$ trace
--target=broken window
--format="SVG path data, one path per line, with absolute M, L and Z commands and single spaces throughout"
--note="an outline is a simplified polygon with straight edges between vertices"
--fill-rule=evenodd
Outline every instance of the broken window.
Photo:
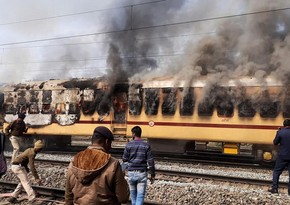
M 213 114 L 213 112 L 214 108 L 213 103 L 212 103 L 208 100 L 206 100 L 204 101 L 200 103 L 199 102 L 198 109 L 198 115 L 201 116 L 212 116 Z
M 38 114 L 39 112 L 39 108 L 37 103 L 34 102 L 29 105 L 28 113 L 31 114 Z
M 104 90 L 98 90 L 96 91 L 95 104 L 97 108 L 97 111 L 99 115 L 105 115 L 110 113 L 111 103 L 111 96 L 110 96 L 108 91 Z
M 0 93 L 0 107 L 2 108 L 4 101 L 4 93 Z
M 94 99 L 94 90 L 92 89 L 85 89 L 84 91 L 83 89 L 83 94 L 81 94 L 81 102 L 80 100 L 81 109 L 84 115 L 93 115 L 95 111 L 96 107 L 96 105 Z
M 16 112 L 16 109 L 13 104 L 5 104 L 4 108 L 5 106 L 5 113 L 8 114 L 14 114 L 15 116 Z
M 55 114 L 65 114 L 66 112 L 66 107 L 65 103 L 57 103 L 56 105 Z
M 50 90 L 43 90 L 42 95 L 42 103 L 45 104 L 50 104 L 52 101 L 52 91 Z
M 239 104 L 238 105 L 238 116 L 241 117 L 254 117 L 256 113 L 256 111 L 253 106 L 252 102 L 250 100 L 246 100 L 244 101 Z
M 164 88 L 163 91 L 163 97 L 162 110 L 162 114 L 167 115 L 174 115 L 176 110 L 176 89 L 172 88 Z
M 288 88 L 285 94 L 285 97 L 283 101 L 282 108 L 282 114 L 284 118 L 290 118 L 290 91 Z
M 228 101 L 224 101 L 224 102 L 219 103 L 216 108 L 217 108 L 217 115 L 220 117 L 231 117 L 233 116 L 234 106 L 232 102 Z
M 183 116 L 189 116 L 193 115 L 195 105 L 195 101 L 193 92 L 193 88 L 190 88 L 185 91 L 182 92 L 187 92 L 182 95 L 184 95 L 181 100 L 180 105 L 180 115 Z
M 41 113 L 44 114 L 50 114 L 51 112 L 51 105 L 49 104 L 42 104 L 42 106 Z
M 70 103 L 69 105 L 69 109 L 68 114 L 79 114 L 79 108 L 77 103 Z
M 264 102 L 260 104 L 260 116 L 264 118 L 273 118 L 277 117 L 278 113 L 278 104 L 280 103 L 276 102 Z
M 151 88 L 145 90 L 145 113 L 148 115 L 157 115 L 158 111 L 159 103 L 159 89 L 155 89 Z
M 142 106 L 142 102 L 143 88 L 142 90 L 141 85 L 137 85 L 133 84 L 129 86 L 129 114 L 132 115 L 139 115 L 141 114 Z

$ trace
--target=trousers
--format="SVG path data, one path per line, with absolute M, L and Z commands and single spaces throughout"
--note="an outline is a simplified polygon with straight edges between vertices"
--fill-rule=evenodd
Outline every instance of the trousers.
M 8 139 L 10 139 L 13 149 L 12 157 L 11 158 L 11 162 L 13 162 L 16 157 L 17 155 L 18 157 L 20 147 L 20 143 L 18 142 L 20 142 L 20 138 L 16 136 L 12 136 Z
M 11 165 L 12 172 L 15 174 L 20 181 L 17 186 L 13 193 L 12 194 L 13 198 L 14 196 L 16 199 L 21 192 L 23 187 L 28 196 L 28 200 L 30 201 L 34 200 L 36 196 L 34 191 L 31 186 L 31 184 L 29 181 L 27 173 L 28 172 L 24 169 L 26 168 L 19 165 Z
M 280 176 L 285 168 L 287 167 L 289 176 L 290 176 L 290 160 L 283 159 L 282 160 L 279 156 L 276 161 L 275 167 L 273 171 L 273 183 L 272 188 L 274 189 L 278 189 L 278 185 Z M 288 193 L 290 193 L 290 181 L 288 184 Z
M 142 205 L 144 202 L 145 195 L 146 191 L 147 181 L 147 172 L 132 171 L 128 171 L 128 181 L 130 192 L 130 196 L 132 204 L 133 205 Z

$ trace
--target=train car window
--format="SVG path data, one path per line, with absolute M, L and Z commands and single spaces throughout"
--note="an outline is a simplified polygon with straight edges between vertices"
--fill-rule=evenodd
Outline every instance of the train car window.
M 96 108 L 99 115 L 105 115 L 110 113 L 111 104 L 111 97 L 108 92 L 108 91 L 101 90 L 97 90 L 96 92 L 95 103 Z
M 2 108 L 4 101 L 4 93 L 0 93 L 0 107 Z
M 167 88 L 163 89 L 163 97 L 162 110 L 162 114 L 165 115 L 174 115 L 176 110 L 176 89 L 170 88 Z
M 77 103 L 70 103 L 69 105 L 69 109 L 68 114 L 79 114 L 79 110 L 80 111 Z
M 66 103 L 57 103 L 56 105 L 55 114 L 65 114 L 66 113 L 65 104 Z
M 212 116 L 213 114 L 214 107 L 212 103 L 211 103 L 207 100 L 205 101 L 204 101 L 198 104 L 198 115 L 201 116 Z
M 265 102 L 260 104 L 260 116 L 264 118 L 273 118 L 277 117 L 278 113 L 278 108 L 279 110 L 278 105 L 280 103 L 276 102 Z
M 45 104 L 50 104 L 52 101 L 52 91 L 50 90 L 43 90 L 42 95 L 42 103 Z
M 79 102 L 81 107 L 82 113 L 85 115 L 93 115 L 96 109 L 96 99 L 98 99 L 98 96 L 95 100 L 95 91 L 92 89 L 86 89 L 81 92 L 83 92 L 80 96 L 80 102 Z
M 51 112 L 51 108 L 50 104 L 42 104 L 42 106 L 41 113 L 44 114 L 50 114 Z
M 239 104 L 238 105 L 238 116 L 241 117 L 254 117 L 256 113 L 256 111 L 253 107 L 253 105 L 249 100 L 245 100 L 247 101 L 244 101 Z
M 26 104 L 17 104 L 17 113 L 23 113 L 24 112 L 25 113 L 27 109 L 27 108 Z
M 143 103 L 142 100 L 143 93 L 143 89 L 141 89 L 139 85 L 131 85 L 130 89 L 129 90 L 129 102 L 128 107 L 129 105 L 129 114 L 132 115 L 140 115 L 141 113 Z
M 231 117 L 233 116 L 234 106 L 232 102 L 224 102 L 220 103 L 219 105 L 217 105 L 216 109 L 217 107 L 217 115 L 220 117 Z
M 150 89 L 146 89 L 145 94 L 145 111 L 146 115 L 157 115 L 158 111 L 159 103 L 159 89 L 155 89 L 151 88 Z
M 180 105 L 180 115 L 183 116 L 192 116 L 194 111 L 195 101 L 194 95 L 193 93 L 193 89 L 189 88 L 191 89 L 188 89 L 181 100 Z
M 140 115 L 141 113 L 142 105 L 142 101 L 140 100 L 130 100 L 129 103 L 129 114 L 132 115 Z
M 37 103 L 32 103 L 29 105 L 28 112 L 30 114 L 38 114 L 39 112 L 39 108 Z
M 16 114 L 16 109 L 13 104 L 6 104 L 4 105 L 5 111 L 5 113 L 8 114 Z
M 290 118 L 290 102 L 285 102 L 282 109 L 284 111 L 282 113 L 284 118 Z

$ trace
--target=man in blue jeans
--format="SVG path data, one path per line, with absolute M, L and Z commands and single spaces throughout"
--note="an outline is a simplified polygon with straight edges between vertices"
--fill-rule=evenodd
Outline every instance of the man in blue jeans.
M 148 143 L 141 139 L 142 129 L 138 126 L 132 127 L 132 134 L 133 140 L 128 143 L 125 148 L 123 156 L 123 162 L 128 162 L 128 182 L 129 186 L 132 205 L 142 205 L 144 201 L 146 191 L 147 181 L 147 164 L 149 167 L 150 173 L 150 177 L 151 185 L 154 181 L 155 177 L 155 167 L 151 149 L 150 145 Z

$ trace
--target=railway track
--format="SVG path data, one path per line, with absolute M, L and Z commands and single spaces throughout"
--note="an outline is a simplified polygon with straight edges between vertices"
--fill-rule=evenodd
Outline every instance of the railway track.
M 44 202 L 48 202 L 52 205 L 60 205 L 64 204 L 64 197 L 65 191 L 64 189 L 52 188 L 40 186 L 32 186 L 35 191 L 37 194 L 38 198 L 42 198 Z M 5 190 L 14 190 L 17 185 L 17 183 L 13 182 L 6 182 L 0 181 L 0 185 L 2 188 L 5 187 Z M 145 200 L 144 205 L 162 205 L 162 204 L 157 202 Z M 7 201 L 4 196 L 3 198 L 0 198 L 0 205 L 1 205 L 1 202 L 5 202 Z M 130 204 L 129 202 L 128 205 Z

